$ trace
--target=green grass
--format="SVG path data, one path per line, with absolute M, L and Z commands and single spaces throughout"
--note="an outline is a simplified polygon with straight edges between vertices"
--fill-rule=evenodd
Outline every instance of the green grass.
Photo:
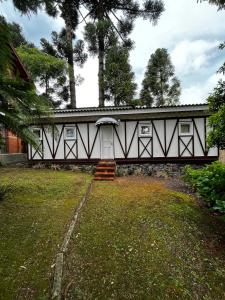
M 12 183 L 13 190 L 6 199 L 0 202 L 0 299 L 49 299 L 52 282 L 53 267 L 51 267 L 54 262 L 56 253 L 62 242 L 63 236 L 74 210 L 85 192 L 91 177 L 85 174 L 79 174 L 66 171 L 37 170 L 29 169 L 0 169 L 0 181 L 4 183 Z
M 167 188 L 162 182 L 150 180 L 140 180 L 129 178 L 124 178 L 111 182 L 95 182 L 91 196 L 81 214 L 78 226 L 74 233 L 66 259 L 63 288 L 66 299 L 161 299 L 225 299 L 225 223 L 217 217 L 212 215 L 205 209 L 199 206 L 194 198 L 184 193 Z

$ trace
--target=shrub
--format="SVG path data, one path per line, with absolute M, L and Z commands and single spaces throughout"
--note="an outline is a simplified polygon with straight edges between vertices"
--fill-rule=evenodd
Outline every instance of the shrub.
M 185 179 L 193 186 L 200 196 L 202 196 L 209 206 L 218 211 L 225 213 L 225 166 L 219 162 L 215 162 L 200 169 L 196 170 L 189 166 L 185 167 Z
M 7 196 L 13 189 L 13 188 L 12 184 L 6 184 L 0 183 L 0 201 L 3 201 Z

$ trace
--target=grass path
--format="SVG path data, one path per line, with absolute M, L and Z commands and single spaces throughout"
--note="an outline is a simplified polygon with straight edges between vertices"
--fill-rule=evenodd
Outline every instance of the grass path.
M 169 188 L 161 181 L 156 181 L 148 179 L 140 180 L 131 177 L 118 179 L 114 182 L 95 182 L 92 193 L 81 215 L 79 223 L 73 235 L 64 270 L 64 294 L 67 299 L 167 299 L 225 299 L 225 223 L 217 217 L 211 215 L 197 204 L 196 200 L 189 195 Z
M 65 171 L 38 170 L 26 169 L 0 169 L 0 182 L 10 182 L 13 187 L 13 192 L 9 197 L 0 203 L 0 300 L 29 299 L 49 299 L 51 290 L 53 269 L 51 267 L 62 241 L 63 236 L 75 208 L 84 194 L 92 176 Z

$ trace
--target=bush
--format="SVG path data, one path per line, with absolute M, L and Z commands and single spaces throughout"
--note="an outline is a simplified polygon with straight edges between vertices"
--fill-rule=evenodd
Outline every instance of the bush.
M 200 169 L 196 170 L 189 166 L 185 167 L 185 178 L 195 189 L 202 198 L 207 202 L 208 206 L 212 207 L 213 209 L 223 213 L 225 213 L 225 166 L 219 162 L 215 162 Z
M 7 196 L 13 189 L 13 188 L 12 184 L 4 184 L 0 183 L 0 201 L 3 201 Z

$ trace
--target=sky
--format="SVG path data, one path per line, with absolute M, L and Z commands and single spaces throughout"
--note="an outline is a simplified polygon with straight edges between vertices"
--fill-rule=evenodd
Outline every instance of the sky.
M 159 20 L 157 25 L 153 26 L 149 21 L 140 19 L 136 21 L 134 29 L 130 37 L 135 43 L 135 47 L 130 54 L 130 62 L 132 66 L 138 86 L 138 92 L 140 91 L 141 85 L 146 67 L 151 54 L 158 48 L 167 48 L 175 68 L 176 75 L 181 82 L 182 91 L 180 99 L 181 104 L 189 104 L 204 103 L 207 97 L 216 85 L 222 75 L 216 72 L 225 60 L 225 50 L 218 50 L 219 44 L 225 40 L 225 11 L 218 11 L 216 6 L 209 5 L 207 1 L 200 3 L 195 0 L 164 0 L 165 10 Z M 0 14 L 5 16 L 9 22 L 13 21 L 20 24 L 27 40 L 39 45 L 40 38 L 44 37 L 49 39 L 50 35 L 53 30 L 58 31 L 65 25 L 61 18 L 54 19 L 47 16 L 44 12 L 40 12 L 36 15 L 23 16 L 13 7 L 11 0 L 7 0 L 0 3 Z M 83 83 L 77 89 L 77 107 L 98 106 L 98 82 L 97 80 L 98 68 L 97 58 L 89 57 L 83 68 L 76 68 L 75 74 L 80 74 L 84 79 Z M 77 31 L 77 37 L 82 39 L 83 28 L 82 24 Z

